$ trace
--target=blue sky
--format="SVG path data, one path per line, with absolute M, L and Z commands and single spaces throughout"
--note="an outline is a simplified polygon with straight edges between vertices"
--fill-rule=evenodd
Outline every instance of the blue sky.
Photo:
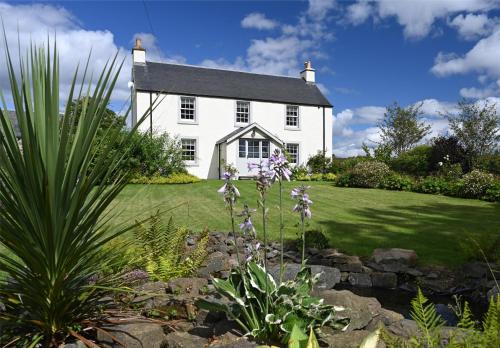
M 94 50 L 92 65 L 97 71 L 104 60 L 118 50 L 127 59 L 134 37 L 141 37 L 147 49 L 147 59 L 273 74 L 297 76 L 305 59 L 312 58 L 318 84 L 334 105 L 334 141 L 332 147 L 336 156 L 359 155 L 362 142 L 373 144 L 379 139 L 376 122 L 383 114 L 384 108 L 396 100 L 404 106 L 421 102 L 426 119 L 433 127 L 432 137 L 448 130 L 442 112 L 454 112 L 456 101 L 463 97 L 492 102 L 500 101 L 500 0 L 409 0 L 351 1 L 311 0 L 307 1 L 146 1 L 133 1 L 84 2 L 78 1 L 52 2 L 16 2 L 0 3 L 0 9 L 9 37 L 16 37 L 19 26 L 22 41 L 43 40 L 48 30 L 57 32 L 61 53 L 62 71 L 69 74 L 76 62 L 85 58 L 90 47 Z M 114 109 L 120 109 L 126 102 L 130 65 L 127 61 L 113 104 Z M 5 88 L 4 72 L 0 69 L 1 87 Z

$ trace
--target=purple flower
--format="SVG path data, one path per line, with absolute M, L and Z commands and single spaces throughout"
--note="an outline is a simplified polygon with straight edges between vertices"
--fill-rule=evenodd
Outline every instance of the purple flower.
M 301 218 L 312 218 L 312 213 L 310 209 L 310 205 L 314 203 L 310 200 L 309 195 L 306 191 L 311 187 L 302 185 L 301 187 L 295 188 L 291 191 L 291 197 L 297 201 L 293 209 L 293 212 L 301 213 Z
M 240 197 L 240 193 L 236 186 L 232 182 L 236 175 L 236 170 L 228 165 L 228 170 L 223 174 L 224 184 L 221 188 L 216 191 L 224 196 L 223 197 L 226 204 L 230 205 L 235 203 L 238 197 Z
M 251 214 L 257 210 L 255 209 L 251 209 L 245 204 L 243 209 L 242 212 L 237 215 L 237 216 L 242 217 L 244 218 L 243 222 L 239 225 L 240 228 L 244 235 L 245 234 L 250 234 L 254 236 L 256 236 L 256 232 L 252 222 L 251 219 Z
M 270 157 L 269 162 L 269 170 L 273 172 L 271 179 L 272 181 L 285 179 L 288 181 L 290 180 L 291 172 L 289 168 L 289 163 L 286 157 L 280 149 L 276 149 Z

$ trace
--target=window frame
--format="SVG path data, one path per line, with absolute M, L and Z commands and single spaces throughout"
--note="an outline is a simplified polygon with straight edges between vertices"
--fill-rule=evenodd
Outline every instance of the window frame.
M 199 141 L 198 137 L 185 136 L 180 138 L 182 152 L 183 160 L 186 166 L 197 166 L 198 164 L 199 145 Z M 194 141 L 194 159 L 192 160 L 184 159 L 184 154 L 183 141 L 185 140 L 190 140 Z
M 247 126 L 248 125 L 252 123 L 252 105 L 251 101 L 243 100 L 236 100 L 234 106 L 234 123 L 235 127 Z M 238 103 L 244 103 L 248 104 L 248 122 L 239 122 L 237 118 L 238 118 Z
M 290 130 L 300 130 L 301 128 L 301 115 L 300 117 L 301 112 L 300 107 L 299 105 L 291 104 L 286 104 L 285 106 L 285 110 L 284 121 L 285 129 Z M 297 108 L 297 117 L 296 115 L 297 121 L 297 125 L 295 126 L 289 125 L 287 124 L 288 118 L 288 109 L 289 107 L 293 107 Z
M 181 124 L 198 124 L 198 98 L 195 96 L 184 95 L 180 95 L 178 99 L 178 123 Z M 194 100 L 194 119 L 192 120 L 182 118 L 182 99 L 185 98 L 189 98 Z
M 297 148 L 296 159 L 296 163 L 290 161 L 290 164 L 296 166 L 296 165 L 300 165 L 301 155 L 301 146 L 300 142 L 287 142 L 285 145 L 285 149 L 288 154 L 291 154 L 288 149 L 288 146 L 291 145 L 295 145 Z

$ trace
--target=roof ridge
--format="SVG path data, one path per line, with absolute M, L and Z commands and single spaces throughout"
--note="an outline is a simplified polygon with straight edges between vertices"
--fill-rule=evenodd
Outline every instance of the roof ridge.
M 155 64 L 169 65 L 180 66 L 196 68 L 201 69 L 214 70 L 228 72 L 232 72 L 245 74 L 263 76 L 274 77 L 291 78 L 289 79 L 301 80 L 301 77 L 297 77 L 275 74 L 269 74 L 257 73 L 239 70 L 225 69 L 218 68 L 214 67 L 209 67 L 190 64 L 171 63 L 165 62 L 146 61 L 146 64 L 150 63 Z

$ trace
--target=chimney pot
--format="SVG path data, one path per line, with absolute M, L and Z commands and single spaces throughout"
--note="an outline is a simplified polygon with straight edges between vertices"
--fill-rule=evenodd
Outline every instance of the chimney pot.
M 146 63 L 146 51 L 142 46 L 142 41 L 140 38 L 136 38 L 135 41 L 135 45 L 132 49 L 133 63 Z
M 312 68 L 312 64 L 310 59 L 304 63 L 304 70 L 300 72 L 300 77 L 309 84 L 314 84 L 315 82 L 315 69 Z

